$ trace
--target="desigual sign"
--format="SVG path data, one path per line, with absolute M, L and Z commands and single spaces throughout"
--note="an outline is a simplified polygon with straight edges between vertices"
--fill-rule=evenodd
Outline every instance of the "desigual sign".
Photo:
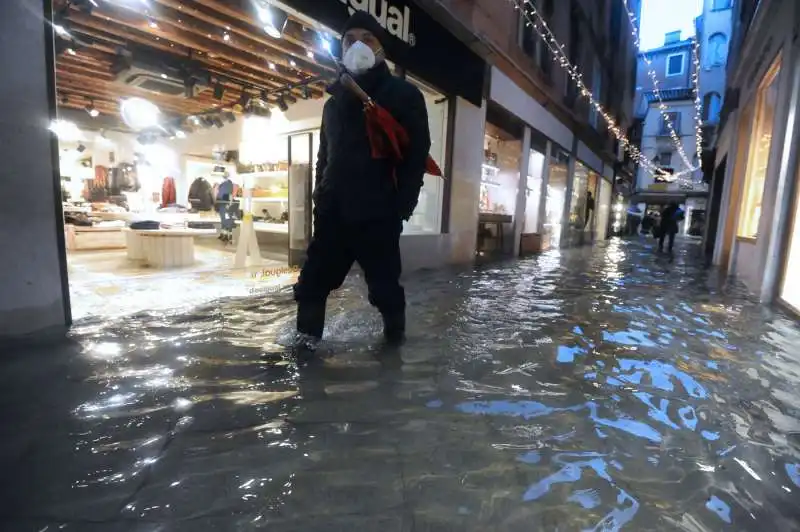
M 401 8 L 390 4 L 388 0 L 339 0 L 344 4 L 348 6 L 348 10 L 351 15 L 357 11 L 362 11 L 370 13 L 389 34 L 401 40 L 411 46 L 416 45 L 416 39 L 414 34 L 410 32 L 411 24 L 411 11 L 407 5 Z

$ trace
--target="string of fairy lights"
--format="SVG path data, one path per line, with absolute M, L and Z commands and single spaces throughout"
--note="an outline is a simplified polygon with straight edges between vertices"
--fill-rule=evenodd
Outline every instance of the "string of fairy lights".
M 695 137 L 696 151 L 698 159 L 702 153 L 702 103 L 700 91 L 700 84 L 699 80 L 700 74 L 700 45 L 699 34 L 695 39 L 694 45 L 692 50 L 692 54 L 694 65 L 693 83 L 695 92 Z
M 534 30 L 541 39 L 559 65 L 577 86 L 581 96 L 587 100 L 597 113 L 606 123 L 607 128 L 619 142 L 621 147 L 639 162 L 640 167 L 653 174 L 659 172 L 658 168 L 630 141 L 615 120 L 594 97 L 591 92 L 583 81 L 583 75 L 577 67 L 571 63 L 562 45 L 556 38 L 543 17 L 529 0 L 509 0 L 515 9 L 519 10 L 526 20 L 526 25 Z
M 688 169 L 674 174 L 668 174 L 648 159 L 627 137 L 614 119 L 595 98 L 583 81 L 583 74 L 577 66 L 571 63 L 565 51 L 565 46 L 558 41 L 545 20 L 531 0 L 509 0 L 516 10 L 520 11 L 525 18 L 525 24 L 534 30 L 559 65 L 576 85 L 580 94 L 604 120 L 607 128 L 619 142 L 621 147 L 639 162 L 640 168 L 651 174 L 672 180 L 676 180 L 697 170 L 698 166 L 689 161 L 681 142 L 669 118 L 665 117 L 670 129 L 670 135 Z M 701 104 L 699 96 L 699 41 L 695 38 L 693 58 L 695 68 L 693 77 L 695 100 L 695 132 L 698 158 L 700 153 L 702 134 L 700 126 Z M 627 8 L 627 1 L 625 7 L 633 27 L 632 34 L 638 46 L 639 42 L 635 16 Z M 664 115 L 666 106 L 661 102 L 659 93 L 659 109 Z
M 642 57 L 653 86 L 653 93 L 663 122 L 667 128 L 676 150 L 686 167 L 695 170 L 694 165 L 689 159 L 684 149 L 682 140 L 676 131 L 673 123 L 669 115 L 667 106 L 663 101 L 660 89 L 660 84 L 656 71 L 653 67 L 652 62 L 646 53 Z M 637 18 L 628 6 L 628 0 L 625 0 L 624 5 L 631 28 L 631 33 L 637 50 L 641 48 L 641 44 L 637 22 Z

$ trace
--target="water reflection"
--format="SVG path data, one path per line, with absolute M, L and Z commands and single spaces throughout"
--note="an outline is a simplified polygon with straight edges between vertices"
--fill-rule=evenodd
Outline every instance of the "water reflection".
M 187 313 L 151 312 L 112 322 L 83 322 L 74 328 L 77 351 L 51 353 L 1 372 L 0 396 L 5 402 L 7 437 L 0 454 L 5 464 L 2 529 L 73 530 L 139 530 L 263 530 L 637 530 L 798 529 L 797 491 L 800 487 L 800 351 L 800 331 L 793 321 L 752 304 L 738 286 L 720 282 L 687 245 L 670 265 L 653 254 L 648 244 L 616 240 L 599 248 L 552 252 L 524 261 L 484 265 L 472 271 L 426 272 L 409 280 L 409 343 L 397 351 L 381 347 L 379 316 L 370 309 L 360 279 L 351 280 L 330 302 L 328 330 L 319 361 L 299 368 L 282 347 L 291 337 L 294 307 L 288 294 L 268 299 L 231 299 Z

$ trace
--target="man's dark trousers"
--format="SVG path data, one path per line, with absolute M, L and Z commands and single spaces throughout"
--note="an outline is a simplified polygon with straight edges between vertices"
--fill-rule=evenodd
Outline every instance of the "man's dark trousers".
M 663 251 L 665 239 L 668 239 L 668 251 L 672 254 L 675 238 L 677 233 L 673 231 L 663 231 L 663 229 L 659 238 L 659 250 Z
M 325 304 L 329 293 L 342 285 L 353 263 L 357 262 L 364 272 L 369 292 L 369 302 L 385 316 L 403 314 L 405 310 L 405 293 L 399 282 L 402 269 L 399 243 L 403 222 L 395 217 L 366 221 L 348 222 L 339 215 L 333 214 L 316 216 L 314 222 L 314 234 L 307 253 L 307 258 L 294 289 L 295 299 L 298 303 L 298 332 L 321 338 L 324 326 Z

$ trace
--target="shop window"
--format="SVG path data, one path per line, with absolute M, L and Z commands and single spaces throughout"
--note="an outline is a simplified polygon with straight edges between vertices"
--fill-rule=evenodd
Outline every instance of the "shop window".
M 778 88 L 778 82 L 781 65 L 779 57 L 767 73 L 759 86 L 756 103 L 757 110 L 750 138 L 739 139 L 740 145 L 749 146 L 749 154 L 746 169 L 743 200 L 741 207 L 739 219 L 738 236 L 752 238 L 757 237 L 762 205 L 763 193 L 769 161 L 769 155 L 772 143 L 772 137 Z
M 661 166 L 668 167 L 672 166 L 672 152 L 663 152 L 658 155 L 657 164 Z
M 417 207 L 411 218 L 404 226 L 405 234 L 437 233 L 441 231 L 441 224 L 443 189 L 443 178 L 426 174 Z M 415 84 L 421 91 L 425 99 L 428 116 L 431 141 L 430 154 L 441 168 L 446 171 L 445 164 L 447 145 L 447 132 L 449 100 L 441 94 L 419 81 L 408 76 L 408 80 Z
M 667 57 L 667 65 L 666 76 L 676 76 L 684 74 L 685 58 L 685 53 L 680 53 L 678 54 L 672 54 Z
M 551 154 L 547 187 L 546 208 L 546 217 L 544 221 L 544 231 L 548 238 L 551 246 L 558 247 L 560 243 L 560 238 L 562 231 L 562 223 L 565 205 L 569 159 L 569 153 L 553 145 Z
M 714 33 L 709 39 L 708 48 L 708 52 L 706 60 L 706 66 L 711 67 L 722 66 L 726 64 L 728 45 L 728 39 L 726 35 L 722 33 Z
M 576 161 L 573 179 L 573 183 L 572 194 L 570 204 L 570 214 L 569 218 L 570 226 L 577 230 L 582 230 L 586 224 L 586 206 L 589 181 L 589 170 L 584 164 Z
M 527 55 L 532 58 L 541 69 L 544 74 L 549 77 L 552 70 L 552 60 L 548 49 L 532 25 L 531 20 L 534 20 L 535 15 L 526 16 L 522 10 L 519 10 L 519 15 L 518 44 Z M 538 13 L 547 21 L 551 19 L 554 8 L 554 0 L 539 0 L 535 2 Z

